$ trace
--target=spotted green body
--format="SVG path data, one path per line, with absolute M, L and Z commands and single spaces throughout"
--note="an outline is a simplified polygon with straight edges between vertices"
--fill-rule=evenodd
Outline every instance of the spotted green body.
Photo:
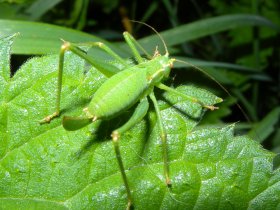
M 157 57 L 151 60 L 144 61 L 144 62 L 124 70 L 108 79 L 96 92 L 93 97 L 88 107 L 87 111 L 89 116 L 95 117 L 98 119 L 108 119 L 113 118 L 120 114 L 134 105 L 149 94 L 153 89 L 156 84 L 163 80 L 164 77 L 168 77 L 173 61 L 166 56 L 157 55 Z

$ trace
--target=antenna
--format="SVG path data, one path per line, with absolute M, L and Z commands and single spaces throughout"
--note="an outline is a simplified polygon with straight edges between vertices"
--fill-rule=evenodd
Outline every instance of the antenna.
M 188 62 L 181 60 L 176 59 L 176 61 L 182 63 L 186 64 L 203 73 L 204 74 L 213 81 L 224 91 L 231 97 L 233 97 L 231 93 L 219 82 L 211 75 L 199 67 L 192 64 Z M 239 103 L 236 103 L 237 107 L 239 108 L 241 112 L 245 117 L 248 122 L 252 122 L 249 117 Z
M 137 23 L 142 24 L 148 27 L 156 33 L 159 37 L 163 44 L 165 49 L 165 52 L 168 56 L 169 54 L 169 53 L 165 42 L 163 38 L 157 30 L 151 26 L 146 23 L 139 21 L 133 20 L 131 20 L 129 21 L 133 22 Z

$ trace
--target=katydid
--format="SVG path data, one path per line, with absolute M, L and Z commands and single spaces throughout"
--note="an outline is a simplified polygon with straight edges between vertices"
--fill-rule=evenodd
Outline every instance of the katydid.
M 127 195 L 128 209 L 133 205 L 133 200 L 131 191 L 125 171 L 125 167 L 122 160 L 119 144 L 121 135 L 127 131 L 143 119 L 147 113 L 149 105 L 148 98 L 150 98 L 154 107 L 159 124 L 160 136 L 162 143 L 162 149 L 164 168 L 163 172 L 165 177 L 166 186 L 171 187 L 171 179 L 169 173 L 167 146 L 167 138 L 158 104 L 154 94 L 154 87 L 170 92 L 191 101 L 198 103 L 204 108 L 212 110 L 218 108 L 211 105 L 207 105 L 195 98 L 184 94 L 167 86 L 162 83 L 169 75 L 175 59 L 170 58 L 165 43 L 163 42 L 166 52 L 162 56 L 157 50 L 150 59 L 143 59 L 137 49 L 138 48 L 143 49 L 133 37 L 128 32 L 124 32 L 124 37 L 132 52 L 137 64 L 135 65 L 129 64 L 106 45 L 99 42 L 95 42 L 83 44 L 92 47 L 99 47 L 119 62 L 121 67 L 119 71 L 104 82 L 101 86 L 95 93 L 88 106 L 84 108 L 85 116 L 75 117 L 64 116 L 62 121 L 64 129 L 72 131 L 79 129 L 89 124 L 98 120 L 105 120 L 114 118 L 123 113 L 135 105 L 137 105 L 130 119 L 123 125 L 119 128 L 113 131 L 111 135 L 122 178 L 125 186 Z M 60 52 L 58 72 L 58 81 L 56 105 L 56 111 L 52 114 L 44 118 L 40 123 L 49 123 L 55 117 L 59 116 L 60 112 L 60 105 L 62 81 L 63 67 L 64 57 L 65 51 L 69 50 L 81 57 L 98 69 L 96 62 L 81 49 L 80 45 L 64 41 Z M 104 73 L 102 69 L 100 71 Z M 164 40 L 160 37 L 162 41 Z

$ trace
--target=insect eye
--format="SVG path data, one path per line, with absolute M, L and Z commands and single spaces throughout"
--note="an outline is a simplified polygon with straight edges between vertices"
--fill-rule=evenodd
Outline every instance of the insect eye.
M 169 66 L 171 68 L 173 68 L 174 64 L 173 64 L 175 60 L 176 59 L 170 59 Z

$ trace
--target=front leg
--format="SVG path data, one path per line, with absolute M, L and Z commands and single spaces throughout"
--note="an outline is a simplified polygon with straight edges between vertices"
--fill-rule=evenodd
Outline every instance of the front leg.
M 59 55 L 59 60 L 58 73 L 57 82 L 56 99 L 55 112 L 47 116 L 38 122 L 41 124 L 47 123 L 51 122 L 52 119 L 59 116 L 60 114 L 61 108 L 60 110 L 61 96 L 62 82 L 64 63 L 65 52 L 70 51 L 77 55 L 85 60 L 97 69 L 103 74 L 108 77 L 109 77 L 122 70 L 112 65 L 109 65 L 104 62 L 101 62 L 96 59 L 95 59 L 88 55 L 81 49 L 77 46 L 97 47 L 101 48 L 103 50 L 115 59 L 124 67 L 128 67 L 128 65 L 124 59 L 123 59 L 115 53 L 106 45 L 100 42 L 92 42 L 77 44 L 78 45 L 68 42 L 64 41 L 63 45 L 61 47 Z
M 59 116 L 60 112 L 60 103 L 61 97 L 62 79 L 63 71 L 64 59 L 65 51 L 68 50 L 69 45 L 67 44 L 69 43 L 64 43 L 61 47 L 59 55 L 59 61 L 58 74 L 58 78 L 57 82 L 58 82 L 57 86 L 56 95 L 57 95 L 56 100 L 56 105 L 55 112 L 52 114 L 47 116 L 39 122 L 40 124 L 49 123 L 54 118 Z

